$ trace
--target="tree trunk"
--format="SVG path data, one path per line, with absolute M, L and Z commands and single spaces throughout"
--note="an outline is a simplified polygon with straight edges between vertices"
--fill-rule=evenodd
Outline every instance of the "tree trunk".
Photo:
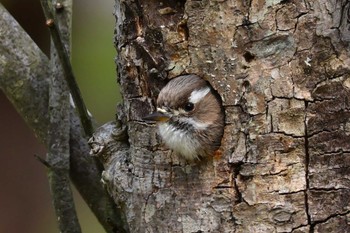
M 117 64 L 124 104 L 119 108 L 117 123 L 106 125 L 95 134 L 94 152 L 103 159 L 105 168 L 103 177 L 114 200 L 124 208 L 131 232 L 349 232 L 350 140 L 350 108 L 349 10 L 350 2 L 343 0 L 300 1 L 286 0 L 262 1 L 258 0 L 246 1 L 136 1 L 116 1 L 115 14 L 117 18 L 116 32 Z M 164 146 L 157 135 L 156 127 L 142 121 L 142 117 L 155 110 L 155 100 L 160 90 L 169 79 L 184 73 L 193 73 L 209 81 L 222 98 L 226 116 L 225 132 L 221 148 L 222 158 L 190 164 L 175 155 Z

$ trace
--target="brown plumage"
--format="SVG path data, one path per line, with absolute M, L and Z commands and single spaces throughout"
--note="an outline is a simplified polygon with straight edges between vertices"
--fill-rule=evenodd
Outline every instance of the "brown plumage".
M 161 91 L 157 100 L 157 113 L 149 115 L 146 119 L 158 121 L 159 133 L 165 143 L 168 147 L 188 160 L 192 160 L 203 157 L 213 156 L 215 151 L 219 148 L 223 134 L 224 122 L 224 114 L 219 96 L 217 95 L 208 82 L 195 75 L 184 75 L 172 79 Z

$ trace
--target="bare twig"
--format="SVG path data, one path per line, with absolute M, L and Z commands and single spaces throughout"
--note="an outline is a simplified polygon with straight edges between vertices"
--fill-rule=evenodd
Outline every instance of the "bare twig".
M 62 41 L 62 36 L 58 27 L 57 21 L 55 16 L 52 12 L 52 9 L 49 4 L 48 0 L 41 0 L 41 4 L 46 18 L 46 23 L 50 30 L 51 36 L 57 52 L 58 56 L 63 68 L 64 76 L 67 82 L 68 86 L 76 107 L 81 120 L 84 131 L 87 137 L 91 137 L 93 132 L 93 128 L 91 119 L 88 113 L 75 78 L 67 50 Z
M 35 154 L 34 157 L 43 165 L 47 168 L 50 168 L 51 166 L 47 161 L 38 155 Z

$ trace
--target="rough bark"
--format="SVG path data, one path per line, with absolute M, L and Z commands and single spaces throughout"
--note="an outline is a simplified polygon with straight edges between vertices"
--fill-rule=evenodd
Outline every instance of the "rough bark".
M 349 1 L 297 1 L 289 0 L 259 1 L 135 1 L 116 1 L 116 46 L 118 51 L 117 64 L 124 103 L 118 111 L 120 121 L 106 126 L 95 135 L 94 152 L 103 159 L 105 167 L 104 179 L 115 201 L 124 206 L 131 232 L 346 232 L 350 230 L 348 225 L 349 205 L 349 113 L 350 64 L 349 53 Z M 161 88 L 167 80 L 183 73 L 194 73 L 208 80 L 221 96 L 226 114 L 225 134 L 222 143 L 223 157 L 196 164 L 188 164 L 165 148 L 157 136 L 155 127 L 142 121 L 141 117 L 155 109 L 155 100 Z
M 48 145 L 49 116 L 48 112 L 49 104 L 49 83 L 48 79 L 53 73 L 49 66 L 49 60 L 20 26 L 4 8 L 0 3 L 0 87 L 7 97 L 12 103 L 22 117 L 34 132 L 41 143 Z M 106 230 L 106 232 L 118 232 L 118 228 L 123 233 L 123 218 L 108 194 L 101 185 L 100 180 L 101 175 L 93 159 L 89 154 L 89 147 L 76 112 L 74 108 L 70 106 L 70 137 L 70 177 L 82 196 Z
M 63 233 L 81 233 L 81 229 L 76 211 L 69 177 L 70 163 L 70 149 L 69 145 L 70 127 L 70 94 L 69 89 L 65 80 L 63 70 L 57 52 L 59 51 L 55 47 L 52 40 L 50 52 L 50 67 L 52 71 L 52 75 L 49 80 L 49 113 L 48 146 L 47 144 L 48 151 L 46 161 L 49 165 L 47 171 L 53 206 L 55 211 L 59 230 Z M 41 3 L 47 18 L 51 18 L 60 29 L 62 35 L 62 42 L 70 52 L 72 13 L 72 0 L 61 1 L 59 6 L 63 6 L 65 10 L 61 9 L 54 12 L 51 8 L 54 2 L 42 0 Z M 51 14 L 56 15 L 54 20 Z

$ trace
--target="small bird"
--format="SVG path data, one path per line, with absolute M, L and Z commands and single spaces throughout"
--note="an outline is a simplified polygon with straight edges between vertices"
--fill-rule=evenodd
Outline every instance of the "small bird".
M 196 75 L 183 75 L 173 79 L 160 91 L 157 101 L 157 111 L 143 118 L 145 120 L 157 121 L 159 133 L 166 146 L 190 161 L 213 156 L 220 146 L 224 128 L 224 113 L 220 98 L 213 89 L 208 82 Z

